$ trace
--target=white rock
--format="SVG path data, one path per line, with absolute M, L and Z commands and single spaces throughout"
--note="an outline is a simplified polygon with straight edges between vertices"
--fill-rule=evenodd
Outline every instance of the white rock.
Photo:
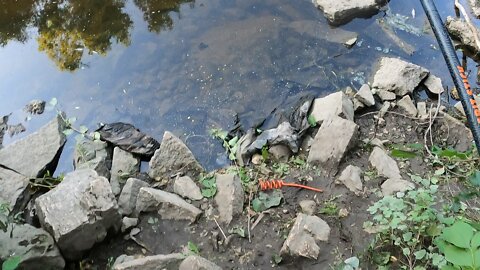
M 370 156 L 369 159 L 370 164 L 376 169 L 379 175 L 388 178 L 397 179 L 401 179 L 400 171 L 397 164 L 395 160 L 390 157 L 384 150 L 379 147 L 375 147 Z
M 124 232 L 133 227 L 137 225 L 138 223 L 138 218 L 135 218 L 123 217 L 122 221 L 121 232 Z
M 418 112 L 416 107 L 413 102 L 409 95 L 407 95 L 397 102 L 397 105 L 401 108 L 409 115 L 413 117 L 417 116 Z
M 403 192 L 410 189 L 414 189 L 415 185 L 412 183 L 406 180 L 400 179 L 387 179 L 381 186 L 383 196 L 386 196 L 391 195 L 397 192 Z
M 195 183 L 189 176 L 182 176 L 184 177 L 179 177 L 175 180 L 173 188 L 174 188 L 174 192 L 182 197 L 187 198 L 193 200 L 201 200 L 203 197 L 200 189 Z
M 353 107 L 355 112 L 357 112 L 357 111 L 362 109 L 365 108 L 365 105 L 360 101 L 356 98 L 353 98 Z
M 356 94 L 355 97 L 365 105 L 369 107 L 375 105 L 375 100 L 370 88 L 368 84 L 363 84 L 359 90 Z
M 438 77 L 432 74 L 430 74 L 425 80 L 423 83 L 427 88 L 430 93 L 438 95 L 444 92 L 444 90 L 441 79 Z
M 376 95 L 382 100 L 385 101 L 391 101 L 396 100 L 396 95 L 395 93 L 384 90 L 380 90 L 376 91 Z
M 242 213 L 243 209 L 244 201 L 244 191 L 242 186 L 241 181 L 237 175 L 231 174 L 216 174 L 216 178 L 217 192 L 214 199 L 216 203 L 219 214 L 218 220 L 224 223 L 228 224 L 232 221 L 233 217 L 238 215 Z
M 338 179 L 339 181 L 345 185 L 348 189 L 356 194 L 360 193 L 363 189 L 362 179 L 361 178 L 362 170 L 358 167 L 352 165 L 348 165 L 343 171 Z
M 354 113 L 353 104 L 349 97 L 343 92 L 339 91 L 331 94 L 325 97 L 315 99 L 313 103 L 312 108 L 311 114 L 317 122 L 319 124 L 333 116 L 339 116 L 349 120 L 353 121 L 354 117 Z

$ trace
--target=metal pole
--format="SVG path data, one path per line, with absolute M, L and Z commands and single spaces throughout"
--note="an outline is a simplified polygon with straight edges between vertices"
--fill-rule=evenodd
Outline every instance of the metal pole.
M 454 83 L 458 92 L 465 112 L 467 117 L 468 124 L 472 133 L 477 149 L 477 151 L 480 155 L 480 131 L 479 127 L 480 121 L 480 111 L 474 97 L 469 83 L 463 68 L 460 64 L 456 53 L 445 26 L 432 0 L 420 0 L 438 42 L 444 58 L 446 62 Z

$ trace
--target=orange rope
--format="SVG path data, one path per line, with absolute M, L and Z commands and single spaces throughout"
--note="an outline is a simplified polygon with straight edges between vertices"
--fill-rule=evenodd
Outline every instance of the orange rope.
M 265 180 L 259 179 L 259 185 L 261 190 L 279 189 L 285 186 L 295 187 L 300 188 L 306 189 L 318 192 L 323 192 L 323 190 L 316 188 L 311 187 L 304 185 L 293 183 L 286 183 L 281 180 Z

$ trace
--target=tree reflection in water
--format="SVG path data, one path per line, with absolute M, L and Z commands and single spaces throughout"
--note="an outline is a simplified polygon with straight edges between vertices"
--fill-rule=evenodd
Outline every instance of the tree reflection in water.
M 130 42 L 130 33 L 133 23 L 129 15 L 125 11 L 125 0 L 20 0 L 16 1 L 8 0 L 0 0 L 0 46 L 6 46 L 9 41 L 23 42 L 28 41 L 29 27 L 33 27 L 38 30 L 37 42 L 39 51 L 45 52 L 60 70 L 74 71 L 82 65 L 82 59 L 85 53 L 90 54 L 97 53 L 104 56 L 111 48 L 113 42 L 128 46 Z M 179 12 L 180 5 L 192 0 L 134 0 L 135 5 L 141 10 L 150 31 L 157 33 L 164 29 L 172 29 L 173 23 L 170 12 Z

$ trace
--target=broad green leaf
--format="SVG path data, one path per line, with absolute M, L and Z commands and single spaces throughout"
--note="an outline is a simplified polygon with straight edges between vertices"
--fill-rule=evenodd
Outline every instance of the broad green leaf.
M 435 170 L 434 174 L 437 176 L 443 175 L 445 172 L 445 167 L 442 167 L 440 168 L 436 170 Z
M 235 137 L 228 141 L 229 146 L 232 147 L 237 144 L 239 139 L 238 136 L 235 136 Z
M 242 227 L 236 226 L 232 228 L 227 231 L 232 234 L 236 234 L 243 238 L 245 238 L 246 237 L 245 232 L 245 231 Z
M 455 267 L 450 265 L 446 265 L 442 267 L 441 270 L 457 270 L 459 269 Z
M 414 158 L 418 155 L 414 152 L 406 151 L 405 150 L 393 149 L 391 152 L 391 156 L 398 158 L 401 158 L 408 159 Z
M 478 171 L 474 171 L 476 172 L 472 174 L 469 178 L 469 182 L 473 185 L 479 187 L 480 185 L 480 171 L 476 170 Z
M 407 248 L 403 248 L 402 251 L 403 255 L 408 257 L 409 256 L 411 251 L 410 248 L 406 247 Z
M 424 146 L 423 144 L 419 143 L 413 143 L 411 144 L 410 144 L 405 145 L 409 148 L 417 150 L 423 150 Z
M 253 200 L 252 202 L 252 206 L 253 210 L 257 212 L 261 212 L 273 207 L 280 205 L 281 202 L 283 198 L 283 194 L 281 190 L 273 190 L 271 193 L 259 192 L 258 197 Z
M 315 127 L 317 124 L 317 122 L 314 116 L 313 115 L 309 115 L 307 119 L 308 122 L 311 127 Z
M 357 269 L 359 266 L 359 259 L 356 257 L 349 257 L 351 258 L 347 258 L 344 262 L 346 264 L 352 267 L 354 268 L 352 269 Z
M 462 266 L 470 266 L 473 264 L 472 257 L 469 250 L 457 247 L 453 245 L 449 244 L 447 244 L 444 251 L 446 260 L 451 263 L 455 265 Z
M 390 260 L 391 253 L 389 252 L 376 252 L 374 253 L 373 254 L 373 258 L 372 258 L 375 263 L 376 264 L 380 266 L 387 265 Z
M 192 242 L 189 241 L 187 245 L 188 250 L 193 253 L 195 254 L 199 254 L 199 250 L 197 246 L 198 245 L 196 245 Z
M 427 253 L 425 249 L 420 249 L 422 250 L 419 250 L 415 252 L 414 251 L 414 255 L 416 259 L 417 260 L 422 260 L 425 256 Z
M 2 266 L 2 270 L 13 270 L 17 269 L 17 268 L 22 260 L 22 257 L 20 256 L 14 256 L 10 257 L 6 260 L 3 262 Z
M 470 248 L 470 240 L 472 239 L 474 232 L 473 228 L 468 224 L 462 221 L 457 221 L 450 227 L 448 227 L 443 230 L 442 237 L 444 240 L 458 247 L 463 248 Z
M 473 237 L 470 244 L 471 248 L 475 249 L 479 247 L 480 247 L 480 232 L 477 232 Z M 480 264 L 480 260 L 478 263 Z
M 204 189 L 201 189 L 201 193 L 203 197 L 208 198 L 209 198 L 213 197 L 216 193 L 217 190 L 212 188 L 208 188 Z

